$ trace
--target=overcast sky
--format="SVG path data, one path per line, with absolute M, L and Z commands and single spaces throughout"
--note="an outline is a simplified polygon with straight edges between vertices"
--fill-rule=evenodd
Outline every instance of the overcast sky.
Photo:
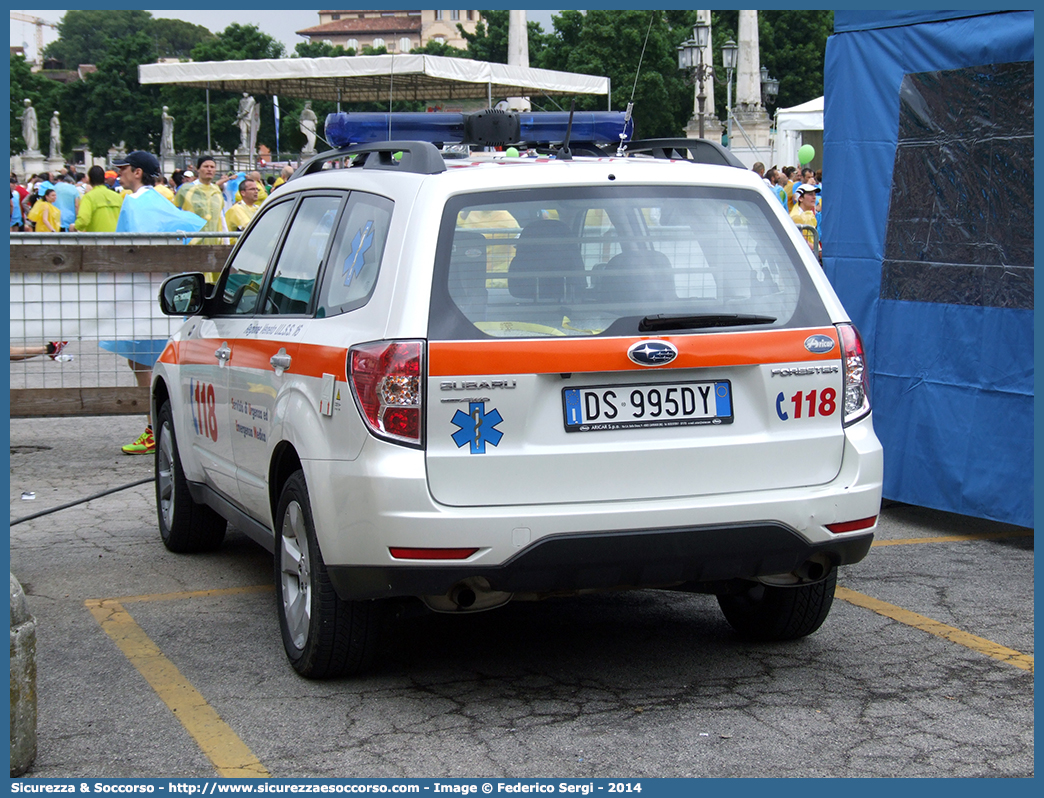
M 176 18 L 206 27 L 217 34 L 235 21 L 244 24 L 256 24 L 260 29 L 283 43 L 288 53 L 292 53 L 296 44 L 307 39 L 296 35 L 294 31 L 317 25 L 319 21 L 318 10 L 250 10 L 189 10 L 185 11 L 151 10 L 152 16 L 164 18 Z M 11 46 L 28 45 L 27 58 L 32 61 L 35 57 L 36 28 L 34 24 L 10 19 Z M 539 22 L 547 32 L 552 30 L 551 15 L 556 12 L 548 10 L 531 10 L 526 13 L 529 20 Z M 49 22 L 59 23 L 66 12 L 62 10 L 29 10 L 20 13 L 41 18 Z M 57 39 L 57 30 L 44 26 L 44 46 Z

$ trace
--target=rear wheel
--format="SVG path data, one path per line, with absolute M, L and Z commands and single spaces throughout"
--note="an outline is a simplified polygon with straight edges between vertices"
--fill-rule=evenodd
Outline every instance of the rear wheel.
M 208 506 L 196 503 L 190 495 L 178 451 L 174 430 L 171 404 L 167 400 L 161 407 L 156 421 L 157 437 L 155 469 L 158 521 L 163 543 L 171 552 L 188 553 L 212 550 L 221 545 L 227 528 L 227 521 Z
M 303 471 L 297 471 L 287 481 L 282 491 L 276 516 L 277 532 L 275 558 L 275 570 L 278 610 L 283 643 L 290 663 L 298 673 L 309 678 L 327 678 L 360 673 L 372 664 L 377 647 L 382 605 L 379 601 L 344 601 L 338 597 L 330 581 L 317 541 Z
M 815 632 L 825 620 L 832 605 L 836 584 L 836 569 L 832 569 L 826 578 L 816 583 L 791 587 L 783 587 L 752 583 L 744 592 L 719 595 L 718 600 L 722 611 L 730 625 L 743 636 L 761 641 L 779 641 L 797 639 Z

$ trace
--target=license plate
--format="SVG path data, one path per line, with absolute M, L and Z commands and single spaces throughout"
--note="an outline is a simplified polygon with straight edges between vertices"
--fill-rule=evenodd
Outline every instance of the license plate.
M 733 423 L 733 411 L 731 385 L 729 381 L 689 382 L 649 385 L 645 384 L 601 386 L 563 389 L 564 422 L 566 432 L 581 432 L 636 428 L 650 428 Z

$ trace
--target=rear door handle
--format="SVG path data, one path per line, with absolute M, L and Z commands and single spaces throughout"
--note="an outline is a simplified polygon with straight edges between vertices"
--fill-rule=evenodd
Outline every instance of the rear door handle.
M 228 361 L 231 356 L 231 349 L 226 342 L 223 342 L 221 346 L 214 353 L 216 358 L 221 361 Z

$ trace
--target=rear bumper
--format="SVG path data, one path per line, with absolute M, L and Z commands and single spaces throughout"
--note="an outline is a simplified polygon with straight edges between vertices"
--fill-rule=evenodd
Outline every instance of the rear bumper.
M 327 566 L 328 574 L 338 594 L 344 599 L 354 600 L 423 595 L 444 595 L 466 578 L 484 577 L 492 590 L 508 593 L 548 593 L 621 588 L 666 586 L 690 582 L 711 582 L 784 573 L 795 570 L 819 553 L 836 566 L 854 563 L 866 556 L 874 537 L 871 532 L 814 543 L 782 524 L 771 523 L 569 534 L 540 539 L 501 564 L 455 564 L 451 566 Z

